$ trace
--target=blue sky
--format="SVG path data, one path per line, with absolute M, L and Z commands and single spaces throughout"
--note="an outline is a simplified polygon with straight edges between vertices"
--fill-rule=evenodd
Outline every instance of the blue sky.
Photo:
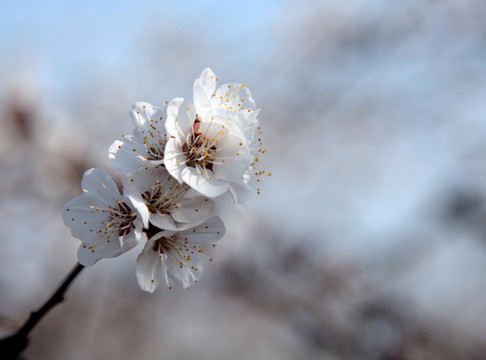
M 46 2 L 30 1 L 10 2 L 4 5 L 0 18 L 0 71 L 1 75 L 29 71 L 40 68 L 51 90 L 62 92 L 74 81 L 116 68 L 135 67 L 143 55 L 136 48 L 137 41 L 146 46 L 147 39 L 143 38 L 153 29 L 163 26 L 173 26 L 176 31 L 185 30 L 189 35 L 206 36 L 208 43 L 216 43 L 223 47 L 225 43 L 233 43 L 230 51 L 236 53 L 229 58 L 243 61 L 252 55 L 247 46 L 238 48 L 237 42 L 251 43 L 253 51 L 258 51 L 266 42 L 275 17 L 279 15 L 279 6 L 283 3 L 274 0 L 262 1 L 229 2 L 217 1 L 157 1 L 153 0 L 137 1 L 46 1 Z

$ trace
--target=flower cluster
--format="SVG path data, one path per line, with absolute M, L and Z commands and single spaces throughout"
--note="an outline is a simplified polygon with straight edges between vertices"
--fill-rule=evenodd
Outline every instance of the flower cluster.
M 69 202 L 65 207 L 63 217 L 65 225 L 71 228 L 72 235 L 82 241 L 78 254 L 79 263 L 86 266 L 96 263 L 99 259 L 116 257 L 144 242 L 144 247 L 136 261 L 136 276 L 141 289 L 153 293 L 164 273 L 168 287 L 173 283 L 187 289 L 197 281 L 203 269 L 201 260 L 208 258 L 207 250 L 226 234 L 224 223 L 216 214 L 216 204 L 213 199 L 227 192 L 231 194 L 237 208 L 243 211 L 253 179 L 266 172 L 256 170 L 259 155 L 263 153 L 257 117 L 259 112 L 246 85 L 232 83 L 218 86 L 216 76 L 208 67 L 194 83 L 192 101 L 177 97 L 160 108 L 145 102 L 137 102 L 129 111 L 135 127 L 131 135 L 124 135 L 109 147 L 109 158 L 113 166 L 122 173 L 123 189 L 122 194 L 107 172 L 101 169 L 91 169 L 85 172 L 82 181 L 82 194 Z

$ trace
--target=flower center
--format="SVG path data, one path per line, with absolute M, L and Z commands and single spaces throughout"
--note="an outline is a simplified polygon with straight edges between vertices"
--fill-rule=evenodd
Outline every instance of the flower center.
M 141 194 L 141 196 L 149 210 L 153 214 L 159 213 L 169 215 L 172 210 L 178 208 L 176 201 L 183 196 L 184 193 L 190 189 L 186 186 L 182 187 L 175 179 L 170 176 L 164 179 L 162 183 L 158 180 L 155 183 L 150 189 Z
M 183 268 L 185 266 L 191 266 L 192 269 L 197 271 L 197 268 L 188 264 L 192 259 L 190 254 L 194 254 L 195 249 L 191 249 L 187 246 L 187 242 L 184 243 L 172 236 L 167 238 L 165 237 L 159 239 L 155 241 L 153 245 L 152 250 L 160 255 L 164 254 L 173 261 L 179 264 L 179 268 Z
M 164 254 L 168 257 L 177 262 L 182 269 L 184 263 L 192 260 L 191 255 L 195 253 L 195 251 L 202 252 L 197 246 L 189 246 L 187 239 L 179 239 L 174 236 L 167 237 L 162 237 L 154 241 L 152 248 L 152 250 L 160 255 Z M 161 230 L 151 224 L 146 232 L 148 239 L 150 239 Z
M 166 134 L 160 132 L 154 124 L 151 124 L 146 128 L 140 131 L 143 136 L 143 144 L 146 148 L 147 155 L 146 159 L 153 161 L 164 160 L 164 154 L 165 148 L 167 141 Z
M 154 242 L 152 250 L 159 253 L 160 254 L 165 254 L 171 251 L 176 250 L 177 250 L 175 245 L 176 241 L 173 237 L 167 238 L 164 237 L 159 239 Z
M 123 236 L 128 234 L 134 227 L 134 221 L 137 216 L 131 209 L 126 202 L 117 201 L 118 209 L 110 209 L 110 217 L 111 219 L 107 227 L 109 229 L 113 228 L 118 231 L 118 236 Z
M 215 155 L 218 149 L 217 144 L 220 136 L 224 135 L 224 131 L 221 131 L 218 138 L 205 136 L 200 129 L 201 122 L 197 114 L 191 133 L 187 137 L 182 147 L 182 151 L 186 154 L 186 165 L 192 167 L 196 168 L 199 166 L 212 171 L 214 162 L 216 161 Z
M 158 146 L 152 144 L 148 146 L 146 150 L 147 150 L 148 155 L 145 159 L 153 161 L 163 160 L 164 156 L 165 144 Z

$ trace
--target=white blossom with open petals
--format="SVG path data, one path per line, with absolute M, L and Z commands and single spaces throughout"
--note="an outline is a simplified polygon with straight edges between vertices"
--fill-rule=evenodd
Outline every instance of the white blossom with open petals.
M 135 126 L 132 135 L 122 135 L 122 140 L 117 140 L 109 147 L 109 158 L 113 166 L 122 173 L 130 173 L 144 167 L 151 167 L 163 164 L 165 147 L 167 140 L 164 127 L 165 119 L 165 109 L 161 109 L 145 102 L 136 102 L 130 110 L 130 115 Z
M 181 231 L 161 231 L 151 235 L 143 250 L 136 260 L 136 274 L 138 282 L 142 290 L 153 293 L 158 286 L 160 281 L 164 274 L 167 285 L 171 288 L 172 281 L 186 290 L 200 279 L 199 278 L 203 270 L 203 259 L 208 257 L 206 253 L 209 247 L 215 246 L 214 243 L 223 237 L 225 233 L 225 228 L 222 220 L 218 217 L 213 217 L 208 221 L 189 229 Z M 208 261 L 213 261 L 210 257 Z
M 124 177 L 124 186 L 125 192 L 137 198 L 147 206 L 149 213 L 150 223 L 162 230 L 181 230 L 192 226 L 210 218 L 215 215 L 215 204 L 212 200 L 202 196 L 185 184 L 180 184 L 176 179 L 171 176 L 163 166 L 160 165 L 155 167 L 149 167 L 141 169 Z
M 100 259 L 116 257 L 131 249 L 141 241 L 145 241 L 143 249 L 136 261 L 136 274 L 139 285 L 145 291 L 154 292 L 163 276 L 170 289 L 173 283 L 186 289 L 197 282 L 203 270 L 203 260 L 210 259 L 206 252 L 225 234 L 224 222 L 215 213 L 216 203 L 211 199 L 229 192 L 238 208 L 244 212 L 251 183 L 266 172 L 257 170 L 260 154 L 265 152 L 262 148 L 258 118 L 259 111 L 246 84 L 230 83 L 218 85 L 218 80 L 210 68 L 205 68 L 193 85 L 193 101 L 175 97 L 163 110 L 144 101 L 135 103 L 129 111 L 135 127 L 133 132 L 114 142 L 109 149 L 109 160 L 116 169 L 123 173 L 123 194 L 119 190 L 107 172 L 101 169 L 91 169 L 85 172 L 82 182 L 82 194 L 69 202 L 64 209 L 63 218 L 65 225 L 71 229 L 72 235 L 82 241 L 78 251 L 79 263 L 86 266 L 94 264 Z
M 229 189 L 231 183 L 238 182 L 249 168 L 252 157 L 245 134 L 237 126 L 229 126 L 228 115 L 223 116 L 208 111 L 204 115 L 199 115 L 198 110 L 192 102 L 177 97 L 168 104 L 168 117 L 165 125 L 167 133 L 170 137 L 166 145 L 164 163 L 166 168 L 172 176 L 176 178 L 180 183 L 184 182 L 203 195 L 210 197 L 216 197 L 221 195 Z M 237 118 L 236 112 L 232 117 Z
M 148 211 L 144 203 L 128 195 L 121 195 L 116 185 L 107 172 L 101 169 L 90 169 L 83 174 L 82 187 L 83 194 L 75 198 L 66 204 L 63 214 L 63 218 L 65 225 L 71 228 L 72 235 L 82 241 L 78 251 L 78 257 L 79 263 L 86 266 L 92 265 L 102 258 L 110 258 L 118 256 L 131 249 L 146 237 L 142 227 L 148 227 Z
M 216 76 L 210 68 L 205 68 L 200 77 L 195 80 L 193 88 L 193 103 L 179 98 L 175 99 L 169 104 L 166 125 L 167 134 L 171 137 L 167 144 L 165 165 L 171 174 L 179 180 L 187 183 L 196 190 L 209 197 L 215 197 L 229 190 L 238 209 L 244 212 L 249 191 L 260 181 L 259 177 L 266 172 L 258 169 L 259 156 L 266 151 L 262 147 L 261 130 L 257 119 L 259 111 L 246 84 L 228 83 L 218 86 Z

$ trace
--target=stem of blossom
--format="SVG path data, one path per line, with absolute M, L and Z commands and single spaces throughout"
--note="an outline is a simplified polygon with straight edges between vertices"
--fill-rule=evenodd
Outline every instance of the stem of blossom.
M 11 360 L 9 359 L 15 360 L 20 353 L 24 351 L 28 344 L 28 336 L 30 332 L 48 311 L 56 305 L 64 300 L 64 295 L 71 283 L 84 268 L 82 264 L 77 264 L 56 291 L 42 307 L 36 311 L 31 312 L 29 319 L 25 323 L 16 333 L 0 340 L 0 354 L 2 359 Z

